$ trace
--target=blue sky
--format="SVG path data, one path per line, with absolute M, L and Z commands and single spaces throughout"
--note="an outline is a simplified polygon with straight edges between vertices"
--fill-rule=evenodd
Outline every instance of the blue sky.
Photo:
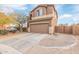
M 58 24 L 70 24 L 68 25 L 79 23 L 79 5 L 77 4 L 59 4 L 54 6 L 56 6 L 56 9 L 58 13 Z
M 58 24 L 70 24 L 68 25 L 75 23 L 79 23 L 79 5 L 77 4 L 57 4 L 56 6 L 55 4 L 56 11 L 57 9 L 58 17 Z M 0 12 L 4 12 L 6 14 L 15 13 L 13 12 L 19 13 L 23 15 L 28 15 L 31 10 L 38 5 L 34 4 L 13 4 L 15 5 L 11 4 L 1 4 L 0 7 Z

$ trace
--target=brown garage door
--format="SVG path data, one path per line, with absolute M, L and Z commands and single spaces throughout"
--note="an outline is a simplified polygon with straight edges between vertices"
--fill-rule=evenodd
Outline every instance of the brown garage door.
M 31 32 L 40 33 L 48 33 L 48 28 L 49 30 L 48 25 L 49 24 L 31 24 L 30 26 L 30 30 Z

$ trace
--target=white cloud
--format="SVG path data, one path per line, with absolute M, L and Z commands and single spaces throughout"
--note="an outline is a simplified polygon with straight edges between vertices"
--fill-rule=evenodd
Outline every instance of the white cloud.
M 0 12 L 2 12 L 6 14 L 6 15 L 10 13 L 13 13 L 15 11 L 11 8 L 5 7 L 7 8 L 4 7 L 0 9 Z
M 72 15 L 70 14 L 64 14 L 60 16 L 59 15 L 59 19 L 66 18 L 72 17 Z
M 59 16 L 58 20 L 60 23 L 63 19 L 63 21 L 72 20 L 71 22 L 72 22 L 75 24 L 79 23 L 79 14 L 64 14 L 60 16 Z M 69 22 L 68 24 L 70 24 Z M 72 24 L 73 23 L 71 23 L 71 24 Z
M 5 4 L 1 5 L 3 7 L 0 8 L 0 12 L 2 12 L 6 14 L 14 13 L 15 12 L 14 9 L 23 10 L 23 11 L 27 9 L 27 7 L 25 7 L 25 4 Z
M 77 23 L 79 23 L 79 14 L 74 14 L 72 17 L 74 22 Z

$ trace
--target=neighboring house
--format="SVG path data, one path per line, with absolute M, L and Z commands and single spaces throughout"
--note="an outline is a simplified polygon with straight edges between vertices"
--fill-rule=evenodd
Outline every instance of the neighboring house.
M 7 24 L 3 25 L 0 24 L 0 30 L 7 29 L 8 24 L 7 26 Z
M 11 27 L 11 28 L 14 27 L 18 27 L 14 24 L 6 24 L 4 25 L 0 25 L 0 30 L 4 30 L 5 29 L 6 30 Z
M 28 32 L 40 33 L 44 33 L 53 34 L 54 32 L 55 27 L 57 23 L 57 17 L 58 19 L 57 10 L 56 12 L 55 8 L 53 4 L 42 4 L 40 5 L 39 5 L 31 11 L 30 16 L 30 20 L 28 22 Z

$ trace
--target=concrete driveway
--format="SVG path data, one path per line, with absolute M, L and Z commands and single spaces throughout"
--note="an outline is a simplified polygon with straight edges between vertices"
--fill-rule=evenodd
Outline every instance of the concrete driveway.
M 17 50 L 9 46 L 4 44 L 0 44 L 0 54 L 20 54 L 22 53 Z
M 76 52 L 75 49 L 78 50 L 79 50 L 79 47 L 78 49 L 79 46 L 77 47 L 76 48 L 74 47 L 78 45 L 77 44 L 78 40 L 75 39 L 73 35 L 64 34 L 60 34 L 60 33 L 56 35 L 41 34 L 37 33 L 24 33 L 20 34 L 10 37 L 4 39 L 8 39 L 6 40 L 2 40 L 1 38 L 0 43 L 0 53 L 5 53 L 3 54 L 8 53 L 8 54 L 11 53 L 9 54 L 13 53 L 11 54 L 16 53 L 14 54 L 21 53 L 79 53 L 79 51 Z M 67 44 L 67 48 L 66 46 Z
M 35 45 L 39 43 L 38 42 L 48 36 L 47 34 L 43 34 L 31 33 L 23 33 L 25 34 L 15 36 L 11 38 L 11 37 L 7 39 L 9 40 L 4 40 L 0 41 L 0 44 L 3 44 L 15 49 L 16 50 L 22 53 L 23 53 L 30 48 Z M 16 51 L 16 53 L 17 53 L 17 52 Z

